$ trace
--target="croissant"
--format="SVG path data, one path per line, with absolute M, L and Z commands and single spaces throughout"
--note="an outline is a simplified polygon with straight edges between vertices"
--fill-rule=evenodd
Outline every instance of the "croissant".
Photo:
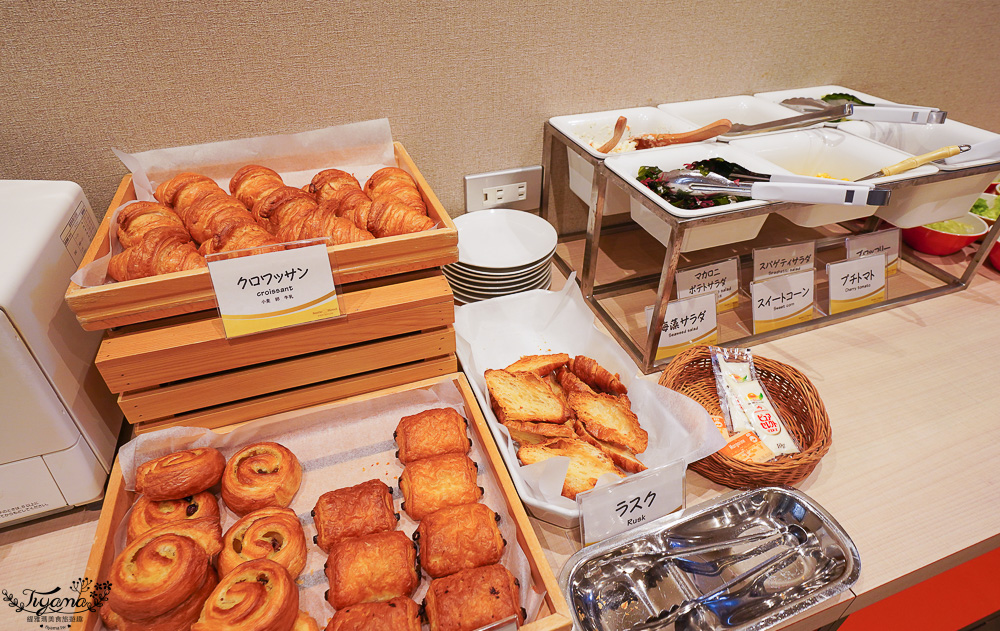
M 186 231 L 182 227 L 174 226 L 153 227 L 143 236 L 139 243 L 112 257 L 108 266 L 108 275 L 118 281 L 133 280 L 178 271 L 193 269 L 207 266 L 203 256 L 199 254 Z
M 256 202 L 275 189 L 284 186 L 284 182 L 278 173 L 269 168 L 258 165 L 246 165 L 237 171 L 230 180 L 229 187 L 230 193 L 248 208 L 252 208 Z
M 206 176 L 195 173 L 186 172 L 177 175 L 172 178 L 161 183 L 156 189 L 154 193 L 154 198 L 161 203 L 172 207 L 176 205 L 176 196 L 181 190 L 190 184 L 197 182 L 209 182 L 215 184 L 211 179 Z
M 276 243 L 276 239 L 262 227 L 248 218 L 245 222 L 228 224 L 210 239 L 203 242 L 199 248 L 199 253 L 205 256 L 212 254 L 271 245 Z
M 349 218 L 339 217 L 331 212 L 325 212 L 322 206 L 308 216 L 301 226 L 297 238 L 302 239 L 320 238 L 324 237 L 328 238 L 331 245 L 339 245 L 375 239 L 375 237 L 368 231 L 357 227 Z
M 385 195 L 394 195 L 415 211 L 427 215 L 426 205 L 413 179 L 407 172 L 395 167 L 387 167 L 375 172 L 366 183 L 364 190 L 373 199 Z
M 273 235 L 277 235 L 283 226 L 291 226 L 301 223 L 307 214 L 315 210 L 319 206 L 312 195 L 294 187 L 282 186 L 271 191 L 255 203 L 251 211 L 252 215 L 257 222 Z M 295 240 L 293 239 L 278 238 L 282 241 Z
M 366 193 L 358 189 L 351 189 L 343 193 L 340 197 L 323 202 L 332 206 L 336 201 L 335 211 L 338 216 L 345 217 L 355 223 L 355 225 L 362 229 L 368 230 L 368 220 L 372 209 L 373 203 Z
M 435 222 L 427 216 L 413 210 L 395 197 L 387 195 L 373 201 L 367 223 L 367 229 L 377 237 L 393 236 L 423 231 L 434 227 Z
M 138 201 L 127 206 L 120 211 L 117 218 L 117 235 L 120 243 L 126 248 L 136 245 L 151 228 L 162 226 L 174 226 L 186 230 L 180 217 L 171 209 L 167 206 L 156 202 Z
M 360 190 L 361 186 L 357 179 L 351 174 L 338 169 L 326 169 L 316 174 L 309 185 L 308 190 L 316 195 L 317 200 L 321 202 L 328 199 L 339 191 L 345 189 L 356 189 Z
M 212 195 L 225 194 L 219 186 L 213 181 L 207 178 L 202 180 L 194 180 L 178 189 L 177 193 L 174 197 L 173 208 L 183 220 L 186 226 L 189 226 L 190 222 L 188 215 L 193 207 L 203 199 Z

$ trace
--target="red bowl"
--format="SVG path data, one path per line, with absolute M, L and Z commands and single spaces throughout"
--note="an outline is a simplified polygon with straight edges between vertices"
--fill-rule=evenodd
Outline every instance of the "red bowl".
M 917 251 L 933 255 L 945 256 L 958 252 L 987 233 L 989 228 L 985 221 L 980 217 L 968 212 L 966 215 L 955 220 L 963 223 L 975 229 L 975 234 L 958 234 L 936 230 L 925 226 L 919 226 L 902 230 L 902 237 L 905 243 Z
M 989 254 L 988 259 L 993 268 L 1000 272 L 1000 241 L 999 241 L 993 245 Z

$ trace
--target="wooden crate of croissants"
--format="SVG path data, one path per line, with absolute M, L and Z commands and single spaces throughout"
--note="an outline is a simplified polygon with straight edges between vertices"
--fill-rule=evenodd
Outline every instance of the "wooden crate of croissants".
M 335 168 L 319 169 L 304 188 L 285 186 L 280 175 L 263 165 L 246 165 L 232 173 L 228 193 L 206 175 L 177 173 L 156 186 L 156 202 L 136 202 L 120 208 L 113 237 L 125 248 L 111 257 L 108 269 L 120 281 L 87 288 L 70 285 L 66 299 L 85 328 L 109 328 L 94 363 L 128 420 L 141 432 L 173 425 L 219 426 L 437 376 L 456 371 L 453 294 L 438 266 L 457 259 L 457 230 L 400 143 L 394 144 L 397 167 L 382 167 L 362 184 L 351 173 Z M 334 245 L 328 247 L 345 317 L 229 340 L 215 308 L 214 293 L 203 255 L 315 238 L 328 237 Z M 111 251 L 112 212 L 136 194 L 127 175 L 80 268 Z
M 502 620 L 528 631 L 570 630 L 570 613 L 464 375 L 455 374 L 373 394 L 362 401 L 334 403 L 293 413 L 290 418 L 266 419 L 221 429 L 212 437 L 172 433 L 126 446 L 114 466 L 85 575 L 99 583 L 111 582 L 107 600 L 72 626 L 72 631 L 163 629 L 278 631 L 389 629 L 396 631 L 473 631 Z M 333 428 L 343 439 L 334 447 L 319 443 Z M 293 430 L 279 433 L 291 421 Z
M 312 181 L 301 189 L 285 185 L 279 174 L 263 165 L 245 164 L 231 175 L 227 192 L 206 175 L 182 172 L 156 186 L 155 201 L 133 203 L 120 211 L 114 235 L 123 248 L 108 264 L 108 276 L 117 282 L 85 287 L 70 282 L 65 299 L 84 329 L 97 330 L 214 308 L 216 303 L 204 255 L 313 238 L 328 238 L 330 256 L 338 283 L 344 284 L 419 270 L 432 269 L 458 260 L 457 231 L 450 217 L 402 145 L 396 141 L 394 148 L 397 166 L 379 170 L 362 184 L 351 174 L 336 168 L 319 169 Z M 97 233 L 81 264 L 81 269 L 112 252 L 112 220 L 115 209 L 137 198 L 130 174 L 123 180 Z

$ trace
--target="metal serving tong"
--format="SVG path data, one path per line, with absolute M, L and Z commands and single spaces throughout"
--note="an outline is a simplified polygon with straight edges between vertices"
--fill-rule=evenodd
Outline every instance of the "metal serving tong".
M 734 181 L 711 171 L 706 175 L 694 170 L 678 169 L 661 175 L 660 179 L 671 193 L 699 197 L 709 197 L 721 195 L 737 195 L 765 201 L 783 201 L 803 203 L 882 206 L 888 203 L 890 190 L 876 188 L 870 184 L 791 174 L 780 174 L 766 175 L 762 174 L 740 175 Z
M 853 107 L 853 113 L 848 117 L 852 120 L 865 120 L 875 122 L 891 122 L 915 124 L 943 124 L 947 118 L 947 112 L 931 107 L 891 103 L 867 104 L 850 103 Z M 781 105 L 805 113 L 815 112 L 826 108 L 832 105 L 840 105 L 848 101 L 836 100 L 831 102 L 820 99 L 800 97 L 781 100 Z
M 746 134 L 797 128 L 844 118 L 855 120 L 906 123 L 943 123 L 948 113 L 936 109 L 904 105 L 889 104 L 874 106 L 857 105 L 852 103 L 830 105 L 822 101 L 817 101 L 825 106 L 821 109 L 816 109 L 800 115 L 752 125 L 734 124 L 721 138 L 739 137 Z

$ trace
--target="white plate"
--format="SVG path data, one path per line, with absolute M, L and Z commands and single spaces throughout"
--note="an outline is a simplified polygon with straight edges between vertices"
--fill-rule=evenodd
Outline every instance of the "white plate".
M 452 287 L 456 287 L 462 290 L 483 293 L 490 293 L 499 292 L 508 293 L 521 290 L 525 287 L 532 285 L 538 282 L 547 275 L 551 274 L 550 269 L 542 269 L 533 275 L 516 280 L 500 284 L 494 283 L 479 283 L 474 281 L 470 282 L 459 277 L 445 273 L 446 278 Z
M 520 277 L 526 274 L 533 273 L 549 264 L 555 252 L 555 248 L 548 255 L 530 265 L 520 267 L 512 269 L 505 269 L 502 271 L 492 271 L 482 268 L 467 265 L 457 262 L 445 265 L 448 269 L 456 270 L 460 273 L 471 278 L 480 278 L 486 280 L 507 280 Z
M 509 268 L 529 266 L 543 260 L 557 245 L 557 234 L 555 228 L 546 220 L 528 212 L 497 208 L 467 213 L 456 218 L 454 222 L 458 230 L 459 244 L 459 262 L 465 265 L 492 270 L 515 271 Z
M 519 282 L 524 279 L 538 275 L 550 265 L 552 258 L 548 257 L 538 264 L 513 274 L 501 275 L 489 275 L 478 273 L 475 269 L 462 267 L 456 264 L 444 265 L 443 270 L 446 275 L 451 276 L 470 284 L 506 284 Z
M 536 289 L 547 289 L 551 283 L 551 274 L 547 274 L 535 284 L 518 290 L 499 292 L 476 292 L 463 290 L 452 287 L 453 294 L 460 299 L 466 302 L 471 302 L 506 296 Z

